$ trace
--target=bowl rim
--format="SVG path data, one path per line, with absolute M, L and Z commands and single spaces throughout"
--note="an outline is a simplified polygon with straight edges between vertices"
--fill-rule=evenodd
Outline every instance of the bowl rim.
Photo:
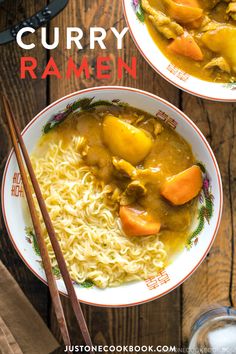
M 172 79 L 168 78 L 161 70 L 159 70 L 157 66 L 149 60 L 144 52 L 141 48 L 137 41 L 130 24 L 127 13 L 126 8 L 127 10 L 127 0 L 122 0 L 124 15 L 127 24 L 132 38 L 137 48 L 143 57 L 146 61 L 154 70 L 156 72 L 166 80 L 177 88 L 194 96 L 200 97 L 200 98 L 212 101 L 221 102 L 226 102 L 231 103 L 236 102 L 236 98 L 228 98 L 230 99 L 224 98 L 220 98 L 211 96 L 207 96 L 203 95 L 199 92 L 193 91 L 185 87 L 181 86 L 181 84 L 177 82 L 175 82 L 174 78 Z M 158 46 L 157 45 L 157 49 L 161 52 Z M 195 77 L 190 74 L 188 74 L 192 77 Z M 134 15 L 135 17 L 135 12 Z M 208 81 L 203 81 L 206 82 Z
M 183 279 L 169 289 L 156 296 L 152 296 L 141 301 L 122 304 L 111 305 L 85 301 L 78 298 L 78 300 L 85 304 L 95 306 L 111 308 L 129 307 L 139 305 L 158 299 L 174 290 L 186 281 L 191 276 L 204 260 L 209 252 L 214 242 L 218 232 L 221 221 L 223 208 L 223 189 L 220 171 L 216 158 L 209 144 L 201 131 L 195 124 L 186 114 L 169 102 L 160 97 L 148 92 L 134 88 L 122 86 L 101 86 L 97 87 L 80 90 L 67 95 L 55 101 L 46 107 L 35 116 L 26 126 L 21 133 L 22 137 L 41 116 L 59 103 L 78 95 L 91 92 L 105 90 L 110 90 L 127 91 L 140 94 L 154 99 L 166 105 L 174 110 L 182 117 L 184 121 L 187 121 L 199 136 L 199 137 L 205 145 L 208 151 L 214 165 L 216 171 L 218 186 L 220 193 L 219 199 L 220 203 L 217 218 L 217 222 L 209 244 L 204 254 L 200 260 Z M 16 251 L 23 262 L 34 275 L 46 285 L 48 286 L 47 281 L 43 278 L 31 267 L 26 258 L 20 251 L 17 246 L 11 233 L 6 214 L 5 207 L 5 199 L 4 194 L 7 174 L 9 165 L 14 154 L 14 150 L 11 148 L 5 167 L 2 180 L 1 193 L 1 204 L 3 216 L 8 235 Z M 61 295 L 68 296 L 64 291 L 59 291 Z

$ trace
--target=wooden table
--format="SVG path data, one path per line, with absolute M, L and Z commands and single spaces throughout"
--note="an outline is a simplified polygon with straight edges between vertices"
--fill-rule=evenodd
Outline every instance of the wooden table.
M 236 205 L 236 105 L 228 103 L 216 103 L 200 99 L 182 92 L 167 82 L 152 70 L 138 52 L 130 36 L 126 36 L 124 50 L 118 51 L 109 31 L 106 50 L 90 51 L 88 46 L 79 51 L 65 51 L 65 31 L 67 26 L 77 26 L 83 28 L 86 34 L 90 26 L 100 26 L 108 29 L 113 26 L 120 30 L 126 26 L 123 14 L 121 0 L 70 0 L 66 9 L 52 21 L 48 29 L 49 34 L 55 26 L 59 26 L 62 34 L 59 47 L 50 53 L 44 49 L 40 43 L 40 31 L 33 36 L 37 47 L 29 52 L 19 48 L 17 44 L 13 43 L 0 47 L 0 89 L 8 95 L 22 128 L 41 110 L 51 102 L 71 92 L 85 88 L 101 85 L 122 85 L 134 87 L 155 93 L 179 107 L 195 122 L 207 138 L 213 149 L 220 166 L 224 187 L 224 207 L 222 224 L 219 233 L 210 253 L 204 262 L 189 280 L 181 287 L 160 299 L 144 305 L 125 309 L 108 309 L 82 306 L 95 344 L 132 345 L 186 345 L 192 324 L 197 315 L 211 304 L 236 306 L 236 246 L 235 241 Z M 56 78 L 44 80 L 20 79 L 19 74 L 20 56 L 36 56 L 39 68 L 43 68 L 50 55 L 54 57 L 61 70 L 65 70 L 67 58 L 71 55 L 78 64 L 83 55 L 87 55 L 92 66 L 96 57 L 110 55 L 113 61 L 119 55 L 127 61 L 133 56 L 137 57 L 138 67 L 137 80 L 127 76 L 117 81 L 115 68 L 111 80 L 97 81 L 93 74 L 90 80 L 72 78 L 69 80 Z M 1 217 L 0 256 L 34 306 L 39 312 L 58 339 L 60 339 L 58 329 L 52 309 L 48 289 L 30 272 L 17 255 L 10 242 L 3 221 Z M 15 23 L 22 17 L 33 13 L 45 4 L 44 0 L 10 0 L 0 6 L 0 29 Z M 1 118 L 0 123 L 0 166 L 1 178 L 11 144 L 6 125 Z M 74 343 L 81 344 L 82 340 L 72 315 L 68 300 L 63 297 L 63 302 Z

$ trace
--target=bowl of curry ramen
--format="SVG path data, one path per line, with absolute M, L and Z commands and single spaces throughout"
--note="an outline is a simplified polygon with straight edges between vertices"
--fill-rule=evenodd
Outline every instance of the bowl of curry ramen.
M 202 0 L 123 0 L 123 4 L 126 20 L 135 43 L 143 56 L 152 67 L 166 79 L 178 87 L 192 94 L 211 100 L 232 102 L 236 100 L 236 6 L 235 1 L 225 0 L 216 0 L 212 1 Z
M 79 299 L 86 303 L 101 306 L 126 306 L 138 304 L 160 297 L 174 289 L 188 278 L 205 258 L 214 240 L 220 223 L 222 208 L 222 189 L 219 169 L 213 153 L 205 138 L 189 118 L 171 104 L 152 94 L 135 89 L 122 87 L 98 87 L 77 92 L 62 98 L 45 109 L 32 120 L 22 133 L 52 221 Z M 7 162 L 2 185 L 2 209 L 9 236 L 19 255 L 36 276 L 46 283 L 36 238 L 27 207 L 15 155 L 12 151 Z M 66 290 L 60 274 L 50 242 L 39 212 L 45 239 L 60 292 L 66 296 Z

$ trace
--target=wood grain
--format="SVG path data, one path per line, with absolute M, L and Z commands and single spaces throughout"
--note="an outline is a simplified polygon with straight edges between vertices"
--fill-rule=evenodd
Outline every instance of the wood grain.
M 23 0 L 17 1 L 13 0 L 9 0 L 1 3 L 0 8 L 0 14 L 1 12 L 0 21 L 0 31 L 4 30 L 8 27 L 15 25 L 29 17 L 33 15 L 37 12 L 41 10 L 43 6 L 47 4 L 47 1 L 45 0 L 36 1 L 29 3 L 29 0 Z
M 230 172 L 229 181 L 231 212 L 232 221 L 231 228 L 232 238 L 231 242 L 232 246 L 232 262 L 231 285 L 231 304 L 236 308 L 236 240 L 236 184 L 236 108 L 234 104 L 233 111 L 233 118 L 231 137 L 230 136 L 231 142 L 231 146 L 230 161 L 228 165 L 228 168 Z
M 129 33 L 125 38 L 124 51 L 117 50 L 111 31 L 108 31 L 107 40 L 107 50 L 96 49 L 92 52 L 88 45 L 88 27 L 97 26 L 106 28 L 115 27 L 120 31 L 126 26 L 123 15 L 121 0 L 108 1 L 104 0 L 95 1 L 91 0 L 72 0 L 62 14 L 52 21 L 51 32 L 54 26 L 59 26 L 64 34 L 67 26 L 80 26 L 86 34 L 84 50 L 78 51 L 74 50 L 72 56 L 70 51 L 64 51 L 65 45 L 65 35 L 61 39 L 60 47 L 54 51 L 53 56 L 57 59 L 57 63 L 63 73 L 66 69 L 66 60 L 70 55 L 78 65 L 83 55 L 87 55 L 91 64 L 95 61 L 98 56 L 110 56 L 114 62 L 118 55 L 129 63 L 131 57 L 136 55 L 138 64 L 138 76 L 137 81 L 126 75 L 121 81 L 116 79 L 116 70 L 110 79 L 98 81 L 94 76 L 89 80 L 71 78 L 70 80 L 52 78 L 50 82 L 50 100 L 53 101 L 71 92 L 89 87 L 104 85 L 122 85 L 135 87 L 159 94 L 173 103 L 178 105 L 179 97 L 179 91 L 154 73 L 138 52 L 131 39 Z M 88 322 L 94 344 L 127 345 L 159 345 L 164 344 L 180 346 L 180 290 L 176 290 L 162 299 L 138 307 L 122 309 L 108 309 L 82 306 Z M 65 298 L 64 303 L 74 344 L 82 344 L 81 336 L 73 318 L 67 299 Z M 58 329 L 53 313 L 51 323 L 54 334 L 58 335 Z
M 18 119 L 18 125 L 22 128 L 32 119 L 34 115 L 44 108 L 47 103 L 46 96 L 46 82 L 32 79 L 21 80 L 19 76 L 20 58 L 29 54 L 20 49 L 16 43 L 12 43 L 0 47 L 1 66 L 0 71 L 0 91 L 5 93 L 9 97 L 14 111 Z M 48 297 L 48 292 L 47 287 L 40 283 L 37 279 L 28 269 L 21 260 L 13 248 L 6 231 L 2 217 L 1 215 L 0 226 L 0 255 L 1 259 L 7 266 L 23 290 L 46 321 L 48 314 L 47 307 Z M 18 21 L 18 16 L 21 20 L 21 15 L 16 15 L 16 11 L 20 10 L 19 13 L 32 14 L 37 10 L 39 5 L 44 6 L 46 1 L 42 0 L 35 2 L 25 0 L 21 9 L 16 8 L 21 5 L 15 1 L 9 1 L 7 5 L 7 12 L 0 9 L 0 28 L 5 28 Z M 1 108 L 0 109 L 0 140 L 1 144 L 0 153 L 0 178 L 2 179 L 3 171 L 8 153 L 11 148 L 10 138 L 8 132 L 3 116 Z M 37 57 L 41 65 L 46 59 L 46 51 L 39 46 L 30 53 Z M 38 42 L 37 35 L 35 42 Z
M 221 172 L 224 189 L 224 204 L 223 217 L 219 233 L 208 257 L 190 279 L 186 281 L 183 287 L 183 341 L 186 343 L 189 336 L 192 323 L 201 312 L 206 310 L 210 307 L 227 305 L 225 306 L 235 305 L 235 284 L 231 271 L 235 266 L 233 259 L 234 231 L 236 217 L 235 198 L 235 191 L 234 186 L 236 157 L 235 150 L 235 105 L 228 103 L 216 103 L 196 98 L 187 94 L 182 94 L 182 107 L 203 132 L 211 145 L 218 161 Z

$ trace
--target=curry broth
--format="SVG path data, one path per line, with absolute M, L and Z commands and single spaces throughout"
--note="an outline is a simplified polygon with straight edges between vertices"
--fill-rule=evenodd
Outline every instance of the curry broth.
M 186 25 L 185 27 L 189 32 L 190 34 L 194 34 L 194 37 L 197 43 L 200 47 L 205 58 L 201 61 L 195 61 L 190 58 L 171 52 L 167 47 L 171 41 L 167 39 L 161 34 L 156 30 L 153 24 L 149 19 L 147 14 L 145 14 L 145 22 L 147 26 L 149 32 L 152 38 L 162 52 L 168 59 L 172 63 L 178 67 L 182 70 L 191 75 L 206 81 L 223 82 L 227 82 L 232 81 L 232 75 L 228 73 L 220 71 L 217 69 L 208 70 L 204 68 L 211 60 L 217 56 L 217 55 L 202 44 L 200 39 L 201 35 L 201 31 L 197 29 L 189 29 Z M 226 21 L 225 15 L 227 6 L 227 3 L 221 3 L 216 6 L 213 10 L 209 11 L 208 7 L 211 1 L 198 1 L 201 7 L 211 19 L 219 22 L 225 24 L 229 24 L 235 26 L 235 21 L 231 20 Z M 155 9 L 161 11 L 165 14 L 165 9 L 161 1 L 153 0 L 149 0 L 150 5 Z
M 147 194 L 138 200 L 139 205 L 152 214 L 152 216 L 161 222 L 162 228 L 159 235 L 164 244 L 168 254 L 168 263 L 172 260 L 174 255 L 184 248 L 189 237 L 191 225 L 196 214 L 197 206 L 197 198 L 182 206 L 173 206 L 160 195 L 160 187 L 167 177 L 174 175 L 190 167 L 196 162 L 189 144 L 171 128 L 157 118 L 136 109 L 126 107 L 122 108 L 103 107 L 95 112 L 86 112 L 72 115 L 63 122 L 41 138 L 37 148 L 37 153 L 39 156 L 44 152 L 51 140 L 55 142 L 62 141 L 63 148 L 66 149 L 73 136 L 77 134 L 85 138 L 87 147 L 84 157 L 85 164 L 90 166 L 96 177 L 102 181 L 102 183 L 112 185 L 124 190 L 128 183 L 128 179 L 117 174 L 112 163 L 112 155 L 108 148 L 104 145 L 102 130 L 103 117 L 110 113 L 130 123 L 139 128 L 144 130 L 153 137 L 154 143 L 149 155 L 137 167 L 140 169 L 145 169 L 152 168 L 154 172 L 153 176 L 148 176 L 148 181 L 146 185 L 147 190 Z M 155 121 L 160 131 L 158 135 L 154 138 L 153 131 L 153 125 Z

